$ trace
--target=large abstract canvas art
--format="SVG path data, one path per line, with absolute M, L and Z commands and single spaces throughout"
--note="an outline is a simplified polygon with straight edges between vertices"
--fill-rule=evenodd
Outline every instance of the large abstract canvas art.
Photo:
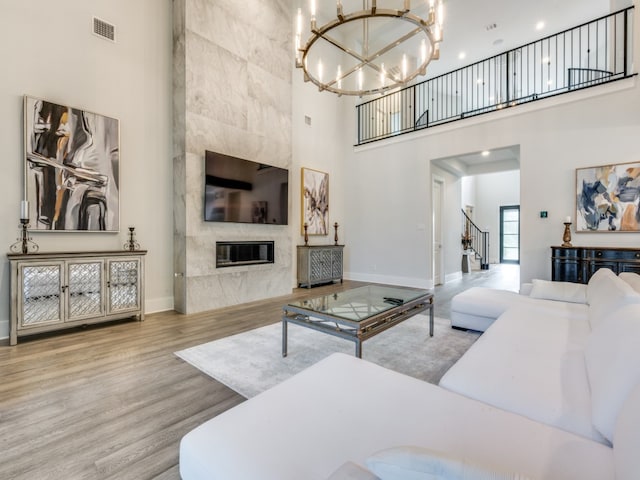
M 307 168 L 302 168 L 302 225 L 307 224 L 307 233 L 310 235 L 328 235 L 328 208 L 329 210 L 328 174 Z
M 42 231 L 98 231 L 117 232 L 119 228 L 119 122 L 115 119 L 69 106 L 61 105 L 41 99 L 25 96 L 24 101 L 25 129 L 25 179 L 31 229 Z
M 576 169 L 576 188 L 577 192 L 576 203 L 576 232 L 640 232 L 640 163 L 618 164 Z

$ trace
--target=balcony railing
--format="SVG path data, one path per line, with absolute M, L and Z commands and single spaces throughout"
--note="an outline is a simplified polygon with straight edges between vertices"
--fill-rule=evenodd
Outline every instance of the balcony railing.
M 613 81 L 632 76 L 631 68 L 633 56 L 633 6 L 565 31 L 522 46 L 370 101 L 357 106 L 358 145 L 450 122 Z

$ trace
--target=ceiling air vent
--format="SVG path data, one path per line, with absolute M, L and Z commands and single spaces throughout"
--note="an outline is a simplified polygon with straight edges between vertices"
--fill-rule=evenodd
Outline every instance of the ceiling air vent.
M 107 22 L 96 17 L 93 17 L 93 33 L 98 36 L 111 41 L 115 43 L 115 26 Z

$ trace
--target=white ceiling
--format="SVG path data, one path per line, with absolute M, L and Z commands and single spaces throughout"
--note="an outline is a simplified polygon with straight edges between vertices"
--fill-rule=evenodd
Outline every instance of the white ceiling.
M 444 39 L 441 45 L 440 59 L 430 64 L 426 76 L 418 80 L 429 78 L 445 73 L 530 42 L 562 31 L 607 14 L 611 12 L 611 3 L 616 3 L 616 9 L 632 5 L 632 0 L 492 0 L 488 1 L 472 0 L 444 0 Z M 316 0 L 318 25 L 322 24 L 336 17 L 336 2 L 332 0 Z M 344 14 L 364 8 L 364 3 L 370 6 L 371 0 L 342 0 Z M 412 13 L 425 18 L 428 11 L 428 0 L 412 0 L 410 4 Z M 404 0 L 377 0 L 378 8 L 402 9 Z M 391 31 L 384 32 L 376 31 L 374 40 L 378 43 L 384 42 L 381 37 L 387 35 L 390 41 L 396 40 L 399 35 Z M 301 7 L 304 17 L 308 22 L 309 0 L 294 0 L 294 5 Z M 539 22 L 544 22 L 545 27 L 538 31 L 535 25 Z M 458 59 L 460 52 L 465 52 L 465 59 Z
M 437 76 L 528 43 L 563 31 L 633 4 L 633 0 L 492 0 L 488 1 L 470 0 L 444 0 L 445 11 L 444 32 L 440 58 L 429 65 L 426 77 L 419 77 L 418 81 Z M 458 176 L 471 175 L 519 169 L 519 146 L 492 150 L 488 156 L 482 156 L 480 151 L 434 161 L 437 165 Z M 332 0 L 316 0 L 318 7 L 318 22 L 335 17 L 336 2 Z M 412 12 L 422 16 L 426 14 L 428 0 L 414 1 L 410 2 Z M 345 13 L 363 8 L 363 0 L 342 0 Z M 378 0 L 378 8 L 402 8 L 403 0 Z M 308 13 L 308 2 L 304 0 L 294 0 L 295 5 L 301 7 L 304 13 Z M 535 29 L 538 22 L 544 22 L 543 29 Z M 463 59 L 458 58 L 461 52 L 466 53 Z M 397 38 L 391 31 L 390 38 Z M 376 32 L 378 36 L 384 34 Z

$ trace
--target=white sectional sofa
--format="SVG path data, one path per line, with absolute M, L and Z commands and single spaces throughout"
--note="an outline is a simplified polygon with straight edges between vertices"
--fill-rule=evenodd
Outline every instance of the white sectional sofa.
M 606 272 L 596 274 L 575 298 L 560 290 L 574 287 L 535 281 L 531 293 L 505 310 L 436 386 L 343 354 L 334 354 L 292 378 L 197 427 L 182 439 L 180 449 L 180 470 L 183 480 L 220 479 L 303 480 L 324 479 L 525 479 L 640 479 L 640 294 L 631 287 L 640 276 L 619 277 Z M 587 304 L 535 298 L 546 290 L 553 297 L 576 300 L 582 295 Z

